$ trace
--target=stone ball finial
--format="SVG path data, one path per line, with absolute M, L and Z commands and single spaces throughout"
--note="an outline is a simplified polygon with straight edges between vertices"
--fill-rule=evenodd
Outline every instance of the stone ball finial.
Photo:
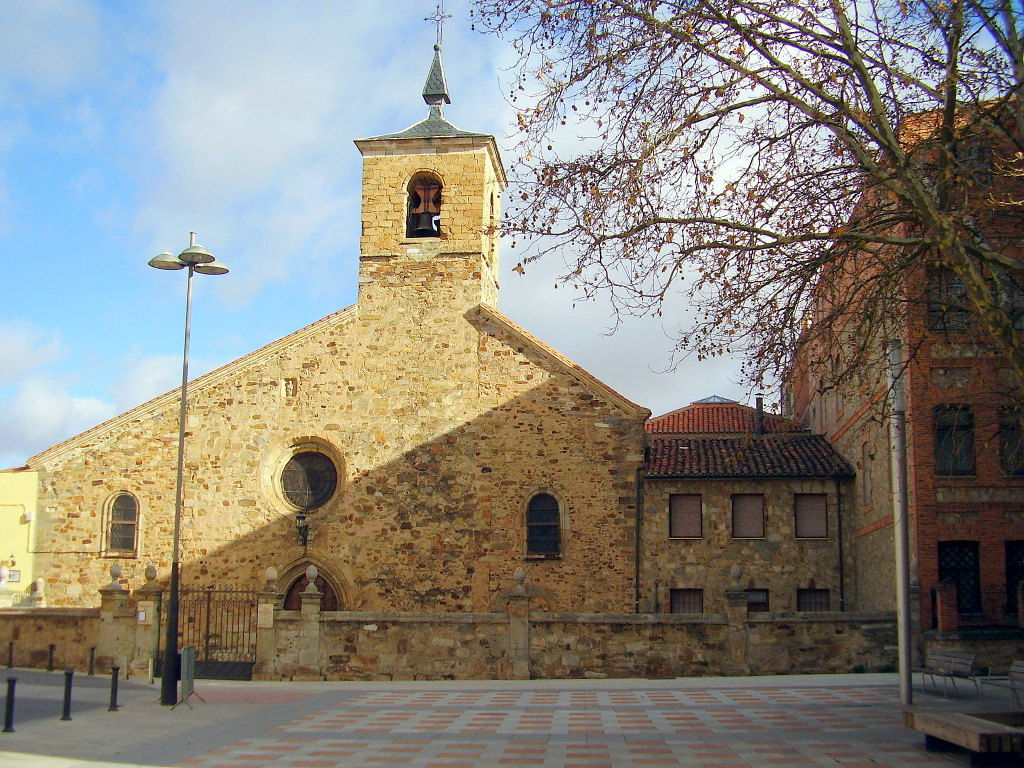
M 148 565 L 145 569 L 144 573 L 146 580 L 150 582 L 155 580 L 157 576 L 157 571 L 156 567 L 152 565 Z
M 110 566 L 109 571 L 111 578 L 111 583 L 106 586 L 105 589 L 110 590 L 119 590 L 123 589 L 122 585 L 118 582 L 121 577 L 123 572 L 122 568 L 119 564 L 115 563 Z
M 265 570 L 265 580 L 268 582 L 276 582 L 278 579 L 278 572 L 276 568 L 271 566 Z
M 33 590 L 36 595 L 43 595 L 45 591 L 45 580 L 42 578 L 37 578 L 33 583 Z
M 739 585 L 741 579 L 743 574 L 743 569 L 741 565 L 737 563 L 732 566 L 730 570 L 730 577 L 734 585 Z
M 516 594 L 521 595 L 525 594 L 525 584 L 526 574 L 523 568 L 518 568 L 513 572 L 513 577 L 515 584 L 513 591 Z
M 314 582 L 319 574 L 318 570 L 315 565 L 310 564 L 306 569 L 305 572 L 306 577 L 309 582 Z

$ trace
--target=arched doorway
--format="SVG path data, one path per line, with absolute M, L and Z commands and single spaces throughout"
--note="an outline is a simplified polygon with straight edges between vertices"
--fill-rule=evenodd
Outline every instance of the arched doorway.
M 321 594 L 320 611 L 335 611 L 340 610 L 339 602 L 332 586 L 323 576 L 318 574 L 314 583 Z M 301 594 L 305 589 L 309 582 L 304 572 L 291 584 L 286 593 L 283 608 L 287 610 L 301 610 Z

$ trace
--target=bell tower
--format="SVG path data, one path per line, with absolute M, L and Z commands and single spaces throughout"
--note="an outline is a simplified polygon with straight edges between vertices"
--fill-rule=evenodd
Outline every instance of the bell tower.
M 441 45 L 437 43 L 422 95 L 428 107 L 428 117 L 403 131 L 355 141 L 363 159 L 362 202 L 362 226 L 360 246 L 359 314 L 379 314 L 398 304 L 413 310 L 419 301 L 459 313 L 480 303 L 496 306 L 498 286 L 498 226 L 500 219 L 500 194 L 508 184 L 494 136 L 460 130 L 444 119 L 443 106 L 451 103 L 441 61 Z

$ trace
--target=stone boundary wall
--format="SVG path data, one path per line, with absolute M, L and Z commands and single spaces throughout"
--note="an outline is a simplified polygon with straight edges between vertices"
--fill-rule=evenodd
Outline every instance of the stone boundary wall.
M 7 663 L 9 642 L 14 641 L 14 666 L 42 668 L 47 666 L 49 644 L 55 644 L 54 669 L 73 668 L 77 671 L 88 670 L 89 649 L 98 645 L 100 624 L 100 608 L 46 608 L 34 607 L 0 609 L 0 658 L 3 664 Z
M 893 613 L 747 613 L 745 591 L 730 590 L 726 613 L 696 615 L 546 612 L 530 610 L 532 598 L 521 585 L 506 597 L 503 612 L 320 612 L 320 593 L 307 587 L 298 610 L 283 610 L 283 595 L 271 587 L 258 594 L 255 679 L 362 680 L 668 677 L 894 670 L 896 663 L 896 625 Z M 49 642 L 56 644 L 55 668 L 87 669 L 90 647 L 96 647 L 96 671 L 105 673 L 114 663 L 135 674 L 146 671 L 158 644 L 159 625 L 147 608 L 160 603 L 160 586 L 151 580 L 133 593 L 113 582 L 101 591 L 101 608 L 0 608 L 0 654 L 15 640 L 15 666 L 45 667 Z

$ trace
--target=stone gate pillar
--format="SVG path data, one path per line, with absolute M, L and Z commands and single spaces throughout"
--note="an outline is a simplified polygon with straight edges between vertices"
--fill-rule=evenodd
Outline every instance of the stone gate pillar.
M 254 679 L 273 679 L 277 677 L 277 641 L 275 625 L 275 611 L 278 600 L 277 582 L 278 572 L 274 567 L 268 567 L 265 573 L 265 584 L 257 599 L 256 661 L 253 672 Z
M 511 593 L 506 596 L 506 611 L 508 615 L 508 653 L 510 665 L 510 679 L 530 679 L 530 626 L 529 621 L 530 597 L 525 588 L 525 571 L 517 568 L 513 575 L 516 584 Z
M 726 590 L 725 595 L 726 600 L 727 634 L 726 646 L 728 653 L 728 663 L 731 668 L 725 674 L 749 674 L 750 670 L 747 658 L 747 642 L 746 631 L 747 609 L 747 593 L 745 589 L 731 588 Z
M 135 646 L 130 670 L 136 674 L 156 674 L 160 671 L 155 669 L 160 635 L 160 614 L 163 587 L 156 581 L 157 569 L 151 565 L 145 569 L 146 582 L 135 591 L 136 609 Z
M 323 678 L 320 667 L 320 606 L 322 594 L 314 584 L 319 572 L 315 566 L 311 565 L 306 568 L 307 586 L 301 594 L 301 618 L 299 634 L 298 662 L 294 677 L 296 679 L 318 680 Z
M 100 590 L 101 600 L 99 632 L 97 642 L 96 667 L 99 672 L 109 671 L 113 665 L 119 665 L 125 673 L 134 651 L 135 643 L 135 610 L 129 603 L 130 595 L 118 581 L 122 573 L 121 566 L 116 563 L 110 566 L 111 583 Z

